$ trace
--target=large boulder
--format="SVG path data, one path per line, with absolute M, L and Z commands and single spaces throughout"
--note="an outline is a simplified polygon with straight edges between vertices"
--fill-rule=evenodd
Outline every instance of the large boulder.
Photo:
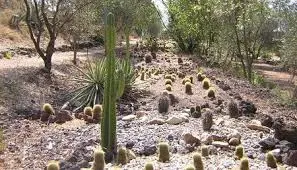
M 283 120 L 281 118 L 277 118 L 279 119 L 276 119 L 273 125 L 273 129 L 275 130 L 275 135 L 274 133 L 275 138 L 279 139 L 280 140 L 285 140 L 290 142 L 294 144 L 295 145 L 297 145 L 297 129 L 296 125 L 289 125 L 285 124 Z
M 241 114 L 245 116 L 254 116 L 254 114 L 256 114 L 257 109 L 255 105 L 250 101 L 241 101 L 239 104 L 239 109 Z
M 290 150 L 286 155 L 284 158 L 283 162 L 288 165 L 297 167 L 297 150 Z

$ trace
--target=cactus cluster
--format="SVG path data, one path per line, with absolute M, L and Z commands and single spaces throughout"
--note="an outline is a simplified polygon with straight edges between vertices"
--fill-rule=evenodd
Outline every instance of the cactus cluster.
M 184 78 L 182 82 L 183 86 L 184 85 L 188 82 L 191 83 L 191 80 L 188 78 Z
M 154 167 L 152 163 L 150 162 L 149 162 L 145 164 L 145 166 L 144 170 L 154 170 Z
M 193 159 L 195 170 L 204 170 L 204 165 L 203 164 L 202 157 L 199 153 L 196 153 L 193 155 Z
M 102 118 L 102 105 L 96 104 L 98 105 L 94 105 L 93 107 L 93 111 L 92 118 L 95 120 L 99 120 L 99 122 Z
M 165 89 L 168 91 L 172 91 L 172 85 L 168 84 L 166 84 Z
M 121 147 L 120 149 L 119 147 L 117 158 L 117 164 L 119 164 L 124 165 L 128 163 L 127 149 L 123 147 Z
M 202 81 L 204 80 L 205 76 L 204 74 L 203 76 L 203 74 L 199 72 L 197 75 L 197 80 L 201 82 Z
M 211 111 L 210 110 L 206 110 L 202 116 L 202 120 L 203 130 L 208 131 L 210 130 L 213 124 L 213 116 Z
M 215 89 L 211 87 L 212 88 L 209 88 L 207 92 L 207 96 L 210 98 L 215 98 Z
M 201 153 L 203 157 L 208 157 L 209 155 L 209 153 L 208 146 L 202 146 L 201 149 Z
M 88 116 L 92 116 L 93 112 L 93 109 L 92 108 L 88 106 L 89 107 L 85 107 L 84 110 L 84 114 Z
M 201 116 L 201 107 L 199 106 L 194 107 L 196 108 L 192 107 L 190 109 L 190 113 L 193 118 L 200 118 Z
M 205 78 L 202 82 L 202 84 L 203 88 L 207 90 L 208 89 L 210 88 L 210 80 L 207 78 Z
M 165 85 L 170 84 L 168 85 L 172 85 L 172 80 L 170 79 L 165 79 Z
M 235 150 L 235 154 L 234 152 L 236 159 L 240 159 L 239 160 L 243 158 L 244 154 L 244 150 L 243 146 L 239 145 L 241 146 L 237 146 Z
M 247 158 L 242 158 L 240 162 L 240 170 L 249 170 L 249 162 Z
M 168 143 L 162 142 L 163 143 L 159 143 L 159 161 L 161 162 L 165 162 L 169 161 L 170 158 L 169 147 Z
M 91 168 L 91 170 L 104 170 L 105 168 L 105 155 L 104 151 L 100 149 L 96 149 L 94 152 L 94 160 L 93 164 Z
M 46 170 L 47 169 L 48 170 L 60 170 L 60 167 L 58 162 L 52 162 L 48 163 Z
M 158 109 L 159 113 L 167 113 L 169 109 L 170 103 L 170 97 L 169 99 L 168 94 L 167 92 L 163 92 L 158 102 Z
M 238 118 L 239 116 L 239 111 L 237 103 L 233 100 L 232 100 L 228 103 L 227 107 L 228 113 L 231 119 L 232 118 Z
M 190 82 L 186 82 L 185 85 L 185 93 L 188 94 L 192 94 L 193 93 L 192 90 L 192 84 Z
M 266 152 L 266 163 L 268 167 L 273 168 L 277 168 L 277 163 L 275 158 L 272 152 L 268 152 L 267 154 Z

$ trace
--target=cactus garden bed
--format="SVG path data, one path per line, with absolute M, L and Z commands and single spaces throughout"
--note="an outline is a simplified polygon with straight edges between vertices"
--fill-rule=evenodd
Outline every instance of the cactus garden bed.
M 286 115 L 294 111 L 279 107 L 273 100 L 273 96 L 267 90 L 252 86 L 245 81 L 237 79 L 229 75 L 225 75 L 215 69 L 203 68 L 203 75 L 197 75 L 197 67 L 202 66 L 186 57 L 182 57 L 168 52 L 158 52 L 156 59 L 148 59 L 147 55 L 144 60 L 141 56 L 147 52 L 141 51 L 134 54 L 135 67 L 139 69 L 139 76 L 136 80 L 135 87 L 139 96 L 132 101 L 123 99 L 118 105 L 117 120 L 117 136 L 118 146 L 124 147 L 129 150 L 128 163 L 124 165 L 117 165 L 113 162 L 105 165 L 110 169 L 115 168 L 137 170 L 143 169 L 146 163 L 151 162 L 155 169 L 166 170 L 179 170 L 193 164 L 193 154 L 202 153 L 202 148 L 207 148 L 208 156 L 203 155 L 202 159 L 205 169 L 231 169 L 240 167 L 241 161 L 236 158 L 235 147 L 241 144 L 244 149 L 244 155 L 248 160 L 250 168 L 254 170 L 263 169 L 270 169 L 267 165 L 266 152 L 271 150 L 277 160 L 283 162 L 290 161 L 287 154 L 296 147 L 291 145 L 288 151 L 283 148 L 290 146 L 277 141 L 271 148 L 267 147 L 268 143 L 266 139 L 270 137 L 274 139 L 274 130 L 265 123 L 264 115 L 274 118 Z M 0 162 L 6 170 L 19 169 L 44 169 L 49 161 L 53 160 L 58 161 L 62 170 L 75 170 L 92 167 L 94 150 L 100 145 L 100 125 L 77 118 L 78 114 L 72 113 L 69 108 L 68 113 L 72 118 L 61 124 L 28 119 L 27 117 L 10 116 L 3 122 L 6 148 L 0 155 Z M 169 144 L 169 160 L 159 161 L 158 146 L 161 141 Z M 278 162 L 278 168 L 294 169 L 295 168 Z M 294 123 L 293 119 L 286 117 L 286 121 Z M 65 81 L 65 78 L 61 80 L 58 75 L 56 81 Z M 63 103 L 56 103 L 59 107 L 54 108 L 60 108 Z

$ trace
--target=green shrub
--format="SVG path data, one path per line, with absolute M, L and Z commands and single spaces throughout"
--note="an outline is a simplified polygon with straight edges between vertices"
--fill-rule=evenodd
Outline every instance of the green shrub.
M 169 151 L 169 147 L 168 143 L 162 142 L 163 143 L 159 143 L 159 161 L 161 162 L 165 162 L 169 161 L 170 157 Z

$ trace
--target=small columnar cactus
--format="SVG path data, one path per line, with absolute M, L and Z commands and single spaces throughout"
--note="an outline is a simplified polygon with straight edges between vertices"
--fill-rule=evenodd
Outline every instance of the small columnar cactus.
M 172 85 L 172 80 L 170 79 L 165 79 L 165 85 L 170 84 L 168 85 Z
M 84 114 L 88 116 L 92 116 L 93 114 L 93 109 L 90 107 L 85 107 L 84 110 Z
M 203 164 L 202 157 L 199 153 L 196 153 L 193 155 L 193 159 L 195 170 L 204 170 L 204 165 Z
M 211 98 L 215 98 L 215 92 L 214 88 L 209 88 L 209 90 L 207 92 L 207 96 Z
M 249 170 L 249 162 L 247 158 L 242 158 L 240 162 L 240 170 Z
M 169 84 L 167 84 L 165 88 L 167 91 L 172 91 L 172 86 Z
M 189 165 L 185 167 L 185 170 L 195 170 L 195 167 L 193 165 Z
M 235 155 L 236 159 L 240 159 L 243 158 L 244 154 L 244 150 L 243 146 L 239 145 L 241 146 L 237 146 L 235 150 Z
M 145 71 L 142 71 L 141 73 L 140 80 L 144 81 L 145 79 Z
M 237 103 L 233 100 L 232 100 L 228 103 L 227 107 L 230 118 L 238 118 L 239 116 L 239 111 Z
M 169 161 L 170 157 L 169 151 L 169 147 L 168 143 L 162 142 L 163 143 L 159 143 L 159 161 L 161 162 L 165 162 Z
M 209 89 L 210 87 L 210 82 L 208 78 L 206 78 L 202 81 L 202 85 L 204 89 Z
M 199 105 L 198 104 L 195 108 L 197 112 L 199 112 L 201 115 L 201 106 Z
M 159 113 L 167 113 L 169 109 L 170 103 L 170 98 L 168 97 L 168 93 L 164 93 L 164 91 L 159 100 L 158 106 L 158 109 Z
M 117 161 L 117 163 L 123 165 L 127 163 L 128 163 L 128 157 L 126 148 L 122 147 L 118 150 Z
M 211 111 L 210 110 L 206 110 L 202 116 L 202 120 L 203 130 L 208 131 L 210 130 L 213 124 L 213 116 Z
M 148 77 L 151 77 L 152 73 L 152 71 L 150 69 L 147 73 Z
M 94 152 L 94 160 L 91 170 L 104 170 L 105 168 L 105 155 L 103 150 L 101 149 L 96 149 Z
M 184 78 L 182 82 L 183 85 L 184 83 L 184 86 L 187 82 L 191 82 L 192 81 L 188 78 Z
M 48 103 L 47 103 L 43 105 L 43 111 L 49 115 L 55 114 L 55 112 L 52 106 Z
M 60 170 L 60 167 L 58 162 L 50 162 L 49 164 L 48 162 L 47 169 L 48 170 Z
M 185 85 L 185 93 L 188 94 L 192 94 L 192 84 L 190 82 L 186 82 Z
M 277 163 L 275 158 L 272 152 L 268 152 L 266 155 L 266 163 L 268 167 L 273 168 L 277 168 Z
M 202 80 L 206 77 L 201 74 L 203 73 L 198 73 L 197 76 L 197 80 L 201 82 L 202 81 L 204 81 Z
M 203 157 L 208 157 L 209 155 L 209 151 L 207 146 L 202 146 L 201 149 L 201 153 Z
M 93 109 L 93 113 L 92 118 L 95 120 L 101 120 L 102 116 L 102 105 L 97 104 L 95 105 L 94 105 Z
M 145 164 L 145 166 L 144 170 L 154 170 L 153 164 L 150 162 L 149 162 Z
M 196 111 L 194 107 L 191 107 L 190 110 L 191 115 L 192 114 Z
M 166 79 L 170 79 L 171 81 L 172 77 L 170 74 L 167 74 L 163 77 Z
M 194 84 L 194 81 L 193 76 L 190 76 L 189 78 L 191 83 Z

